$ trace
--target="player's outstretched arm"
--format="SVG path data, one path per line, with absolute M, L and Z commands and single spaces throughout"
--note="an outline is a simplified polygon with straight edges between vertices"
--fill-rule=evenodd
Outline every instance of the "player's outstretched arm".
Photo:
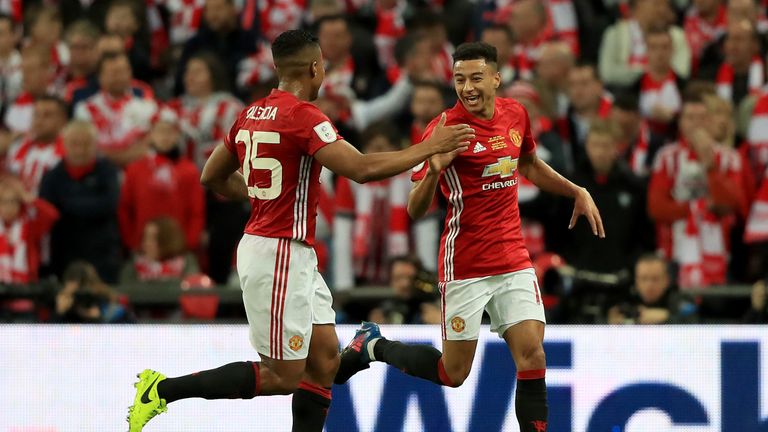
M 244 201 L 249 199 L 247 186 L 241 174 L 237 171 L 239 167 L 239 162 L 236 156 L 231 153 L 223 144 L 219 144 L 206 162 L 201 175 L 201 183 L 216 193 L 230 199 Z
M 604 238 L 605 234 L 600 214 L 589 192 L 584 188 L 578 186 L 566 179 L 537 157 L 535 152 L 520 155 L 519 162 L 519 169 L 520 173 L 538 187 L 547 192 L 564 196 L 574 198 L 574 210 L 569 225 L 569 229 L 573 228 L 579 216 L 584 215 L 590 223 L 594 235 Z
M 466 150 L 469 144 L 469 140 L 474 139 L 474 130 L 465 124 L 446 126 L 444 114 L 439 123 L 430 137 L 419 145 L 415 145 L 401 151 L 366 154 L 362 154 L 345 140 L 339 140 L 324 146 L 313 155 L 317 161 L 337 174 L 344 176 L 358 183 L 364 183 L 390 177 L 410 169 L 433 155 L 441 153 L 448 153 L 458 150 L 462 151 Z

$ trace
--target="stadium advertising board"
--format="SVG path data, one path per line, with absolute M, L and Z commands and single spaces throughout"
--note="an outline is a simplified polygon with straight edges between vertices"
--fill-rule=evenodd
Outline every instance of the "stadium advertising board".
M 547 329 L 548 383 L 551 432 L 768 432 L 768 378 L 761 376 L 768 357 L 768 329 L 761 327 L 731 326 L 678 327 L 551 327 Z M 255 357 L 249 345 L 246 326 L 0 326 L 0 386 L 7 391 L 0 392 L 0 432 L 124 431 L 126 408 L 132 401 L 134 374 L 149 366 L 173 376 Z M 508 351 L 500 339 L 483 329 L 472 374 L 460 389 L 447 389 L 407 377 L 394 369 L 378 364 L 352 379 L 349 385 L 334 388 L 333 404 L 327 427 L 328 432 L 453 431 L 517 431 L 514 409 L 515 372 Z M 172 404 L 168 412 L 153 420 L 146 431 L 290 431 L 290 397 L 268 397 L 245 401 L 216 401 L 190 400 Z M 439 344 L 440 330 L 436 327 L 384 327 L 386 336 L 411 342 Z M 339 327 L 340 340 L 346 341 L 353 335 L 354 327 Z

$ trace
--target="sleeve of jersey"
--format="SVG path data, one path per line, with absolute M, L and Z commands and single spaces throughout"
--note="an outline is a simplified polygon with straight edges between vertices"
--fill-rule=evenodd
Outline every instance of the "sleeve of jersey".
M 425 161 L 415 166 L 412 170 L 411 181 L 414 182 L 421 181 L 426 175 L 429 168 L 427 162 Z M 419 143 L 415 143 L 414 145 L 418 145 L 424 141 L 429 138 L 433 131 L 437 120 L 433 120 L 427 127 Z
M 318 108 L 308 103 L 300 105 L 295 111 L 294 116 L 296 123 L 308 134 L 306 140 L 301 140 L 301 146 L 307 145 L 303 149 L 311 156 L 324 146 L 342 139 L 336 128 L 326 115 L 321 112 Z
M 236 135 L 239 129 L 239 116 L 238 116 L 232 126 L 229 132 L 224 139 L 224 145 L 233 155 L 238 156 L 236 145 Z
M 530 120 L 529 116 L 526 109 L 521 106 L 523 112 L 525 117 L 525 129 L 522 140 L 521 153 L 524 154 L 530 154 L 534 152 L 536 148 L 536 142 L 532 134 Z

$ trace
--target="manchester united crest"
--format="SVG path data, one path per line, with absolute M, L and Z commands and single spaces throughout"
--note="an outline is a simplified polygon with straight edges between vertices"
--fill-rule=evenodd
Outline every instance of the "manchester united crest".
M 302 348 L 303 344 L 303 337 L 302 337 L 298 335 L 293 335 L 289 340 L 289 346 L 291 350 L 296 351 L 297 351 Z
M 451 327 L 453 331 L 457 333 L 461 333 L 465 328 L 465 322 L 463 318 L 457 316 L 451 319 Z
M 509 135 L 510 139 L 512 142 L 516 147 L 520 147 L 522 142 L 522 138 L 520 132 L 513 128 L 512 127 L 509 131 Z

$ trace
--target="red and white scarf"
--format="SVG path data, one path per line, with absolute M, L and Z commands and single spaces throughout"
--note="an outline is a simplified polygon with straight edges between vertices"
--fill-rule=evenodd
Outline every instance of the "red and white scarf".
M 243 108 L 242 102 L 225 92 L 219 92 L 212 95 L 202 102 L 195 98 L 185 96 L 170 102 L 169 106 L 178 114 L 180 127 L 185 139 L 187 156 L 195 162 L 198 167 L 203 166 L 217 144 L 223 141 L 235 119 Z
M 28 191 L 32 192 L 36 194 L 43 176 L 48 171 L 61 161 L 65 152 L 61 137 L 58 137 L 54 143 L 42 143 L 33 141 L 28 138 L 16 146 L 11 149 L 8 155 L 8 166 L 9 170 L 21 179 Z
M 11 223 L 0 222 L 0 283 L 17 284 L 23 284 L 36 281 L 38 269 L 40 262 L 40 241 L 47 233 L 59 215 L 58 211 L 50 204 L 38 199 L 32 206 L 23 205 L 18 216 Z
M 672 223 L 669 234 L 670 243 L 661 245 L 669 257 L 675 260 L 680 266 L 678 281 L 681 288 L 701 287 L 725 282 L 729 254 L 727 236 L 734 221 L 733 217 L 720 218 L 708 210 L 706 199 L 700 191 L 707 191 L 707 174 L 698 161 L 694 152 L 683 142 L 662 150 L 657 159 L 656 170 L 664 170 L 673 181 L 672 194 L 678 202 L 687 202 L 690 207 L 690 215 L 686 218 Z M 734 150 L 717 146 L 715 150 L 715 169 L 725 173 L 733 174 L 741 169 L 741 158 Z
M 350 247 L 356 274 L 369 281 L 385 281 L 387 277 L 387 263 L 389 258 L 408 253 L 409 247 L 409 231 L 410 223 L 407 211 L 408 196 L 411 188 L 409 172 L 387 180 L 362 184 L 352 183 L 344 178 L 339 178 L 337 185 L 337 213 L 354 213 L 354 220 Z
M 551 34 L 553 39 L 567 43 L 571 49 L 574 55 L 578 56 L 580 49 L 578 38 L 578 20 L 573 0 L 545 0 L 542 2 L 546 5 L 548 14 L 546 27 Z M 515 0 L 496 0 L 496 10 L 483 17 L 486 20 L 502 24 L 508 23 Z
M 628 162 L 632 172 L 639 176 L 644 176 L 648 175 L 647 163 L 647 159 L 650 140 L 650 129 L 646 121 L 641 121 L 640 129 L 636 140 L 629 150 L 629 158 Z
M 98 131 L 98 146 L 103 149 L 123 149 L 132 145 L 149 131 L 151 120 L 157 109 L 157 105 L 153 100 L 139 98 L 130 93 L 120 98 L 115 98 L 101 91 L 78 105 L 75 110 L 75 117 L 79 119 L 92 122 Z
M 652 76 L 647 72 L 642 75 L 640 82 L 639 109 L 641 115 L 648 120 L 649 124 L 654 131 L 661 133 L 666 133 L 669 124 L 655 121 L 652 118 L 654 108 L 658 106 L 675 113 L 680 111 L 682 104 L 682 99 L 677 84 L 676 75 L 671 69 L 661 81 L 654 80 Z
M 719 69 L 716 78 L 717 93 L 722 98 L 730 101 L 733 97 L 733 84 L 735 77 L 735 72 L 733 66 L 724 62 Z M 749 94 L 758 94 L 765 83 L 765 73 L 763 61 L 759 56 L 755 56 L 750 65 L 748 73 L 748 88 Z
M 747 243 L 765 242 L 768 241 L 768 173 L 765 173 L 761 186 L 752 205 L 747 221 L 745 229 L 744 240 Z
M 331 67 L 327 63 L 326 68 L 326 76 L 320 90 L 320 94 L 329 96 L 338 95 L 344 96 L 349 95 L 353 87 L 353 81 L 355 70 L 355 64 L 352 56 L 350 55 L 342 62 Z
M 647 49 L 644 36 L 642 29 L 637 21 L 633 19 L 629 21 L 630 45 L 630 55 L 627 63 L 631 66 L 645 66 L 647 63 Z
M 0 0 L 0 13 L 2 13 L 11 16 L 16 23 L 21 23 L 23 19 L 23 0 Z
M 385 68 L 396 65 L 394 54 L 394 47 L 397 40 L 405 34 L 405 23 L 403 17 L 403 13 L 407 5 L 407 1 L 403 0 L 398 0 L 394 7 L 389 9 L 383 9 L 377 1 L 376 10 L 377 25 L 374 34 L 374 42 L 376 46 L 379 62 Z
M 31 127 L 35 98 L 29 92 L 22 92 L 10 106 L 6 111 L 4 120 L 6 127 L 13 132 L 20 133 L 27 133 Z
M 726 5 L 720 5 L 713 23 L 703 19 L 695 7 L 690 8 L 685 18 L 683 25 L 686 37 L 692 53 L 692 65 L 694 69 L 697 68 L 703 50 L 712 42 L 725 33 L 727 22 Z
M 13 284 L 27 283 L 34 279 L 31 270 L 30 272 L 31 264 L 28 258 L 28 247 L 35 247 L 28 242 L 28 223 L 24 217 L 20 217 L 9 224 L 0 223 L 0 282 L 4 283 Z
M 541 48 L 543 44 L 556 38 L 550 24 L 539 33 L 536 39 L 527 44 L 515 44 L 513 47 L 513 62 L 516 67 L 519 78 L 525 80 L 529 80 L 533 79 L 536 67 L 541 55 Z
M 242 60 L 237 66 L 238 70 L 236 81 L 239 88 L 248 88 L 270 80 L 275 76 L 275 70 L 273 66 L 273 60 L 270 45 L 264 41 L 260 41 L 255 52 Z
M 752 168 L 754 173 L 758 174 L 758 180 L 761 179 L 760 175 L 765 172 L 768 167 L 768 93 L 764 93 L 759 98 L 754 107 L 747 134 L 747 138 L 749 147 L 748 153 Z
M 185 256 L 180 256 L 161 261 L 151 260 L 139 254 L 134 261 L 134 268 L 140 281 L 155 281 L 173 279 L 178 279 L 183 278 L 186 261 Z
M 244 28 L 250 29 L 250 25 L 253 21 L 249 19 L 249 11 L 252 10 L 251 4 L 258 2 L 258 9 L 260 13 L 260 34 L 266 36 L 267 40 L 272 41 L 279 35 L 286 31 L 301 27 L 302 16 L 307 4 L 306 0 L 246 0 L 242 16 Z
M 435 75 L 446 84 L 451 84 L 453 81 L 453 64 L 452 55 L 455 47 L 448 42 L 446 42 L 439 52 L 433 54 L 432 61 L 432 70 Z
M 183 44 L 196 33 L 201 23 L 205 0 L 164 0 L 164 3 L 170 14 L 170 30 L 169 34 L 171 43 L 175 45 L 179 45 Z

